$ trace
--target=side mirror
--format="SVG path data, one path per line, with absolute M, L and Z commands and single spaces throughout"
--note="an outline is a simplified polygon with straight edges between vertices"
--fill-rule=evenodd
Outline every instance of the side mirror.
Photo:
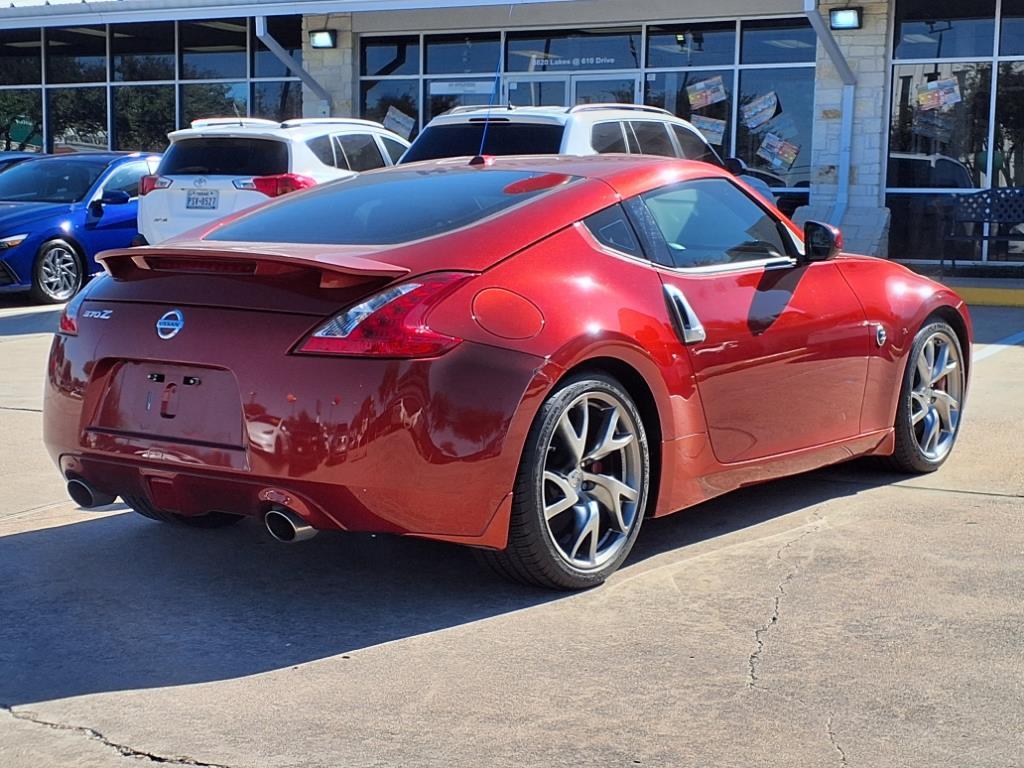
M 724 160 L 723 164 L 725 169 L 732 174 L 737 176 L 742 175 L 746 171 L 746 166 L 744 162 L 738 158 L 734 157 L 729 157 Z
M 838 228 L 826 223 L 815 221 L 807 221 L 804 230 L 805 258 L 807 262 L 825 261 L 835 257 L 843 250 L 843 238 L 841 232 Z
M 128 192 L 121 190 L 111 190 L 105 192 L 98 202 L 104 205 L 121 205 L 130 203 L 131 197 Z

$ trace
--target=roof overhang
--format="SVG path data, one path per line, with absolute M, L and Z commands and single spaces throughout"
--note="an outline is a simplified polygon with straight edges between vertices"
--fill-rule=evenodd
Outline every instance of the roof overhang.
M 266 16 L 300 14 L 321 14 L 418 9 L 435 9 L 498 5 L 505 6 L 570 1 L 565 0 L 267 0 L 260 2 L 250 0 L 0 0 L 0 29 L 32 27 L 197 19 L 246 16 Z

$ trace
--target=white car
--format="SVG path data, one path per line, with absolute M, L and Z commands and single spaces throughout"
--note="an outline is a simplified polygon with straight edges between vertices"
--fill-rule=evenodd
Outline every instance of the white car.
M 690 123 L 661 108 L 629 104 L 582 104 L 572 107 L 483 107 L 475 106 L 457 107 L 433 119 L 416 138 L 399 162 L 404 163 L 448 157 L 484 155 L 528 155 L 547 154 L 586 155 L 616 153 L 657 155 L 702 161 L 727 168 L 769 201 L 776 202 L 767 182 L 746 173 L 742 163 L 734 158 L 724 162 L 703 135 Z
M 190 128 L 169 133 L 170 143 L 155 174 L 144 178 L 140 188 L 137 244 L 156 244 L 211 221 L 248 208 L 288 192 L 373 169 L 393 165 L 409 146 L 409 142 L 376 123 L 357 119 L 323 118 L 289 120 L 283 123 L 251 118 L 218 118 L 192 121 Z

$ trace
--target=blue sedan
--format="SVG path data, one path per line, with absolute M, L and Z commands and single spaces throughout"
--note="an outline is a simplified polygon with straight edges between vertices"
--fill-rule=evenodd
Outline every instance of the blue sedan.
M 141 178 L 155 172 L 160 156 L 117 153 L 83 153 L 36 159 L 16 165 L 0 173 L 0 292 L 29 291 L 34 300 L 47 303 L 65 302 L 78 291 L 87 277 L 99 270 L 94 258 L 99 251 L 130 246 L 137 233 L 137 203 Z

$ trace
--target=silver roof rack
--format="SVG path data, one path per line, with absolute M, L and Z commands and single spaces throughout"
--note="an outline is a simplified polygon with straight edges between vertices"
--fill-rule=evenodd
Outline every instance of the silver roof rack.
M 317 125 L 350 125 L 355 124 L 375 127 L 380 128 L 380 124 L 372 121 L 355 118 L 316 117 L 314 118 L 300 118 L 287 120 L 279 125 L 283 128 L 287 128 Z
M 673 116 L 671 112 L 661 108 L 646 105 L 619 103 L 592 103 L 576 105 L 568 109 L 569 113 L 598 110 L 613 109 L 626 110 L 659 114 Z

